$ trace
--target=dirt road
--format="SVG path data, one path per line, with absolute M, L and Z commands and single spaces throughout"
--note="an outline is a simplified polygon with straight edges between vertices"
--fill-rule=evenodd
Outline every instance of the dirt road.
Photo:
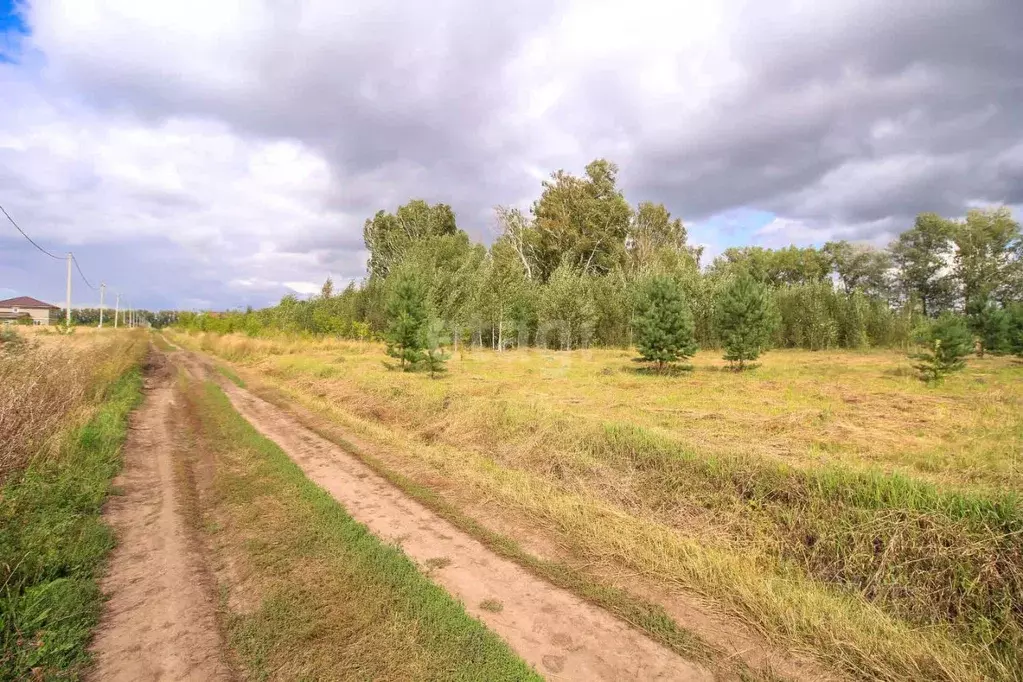
M 515 651 L 550 680 L 711 680 L 714 675 L 659 645 L 601 609 L 539 579 L 516 564 L 501 557 L 426 508 L 406 496 L 338 446 L 315 434 L 273 405 L 226 381 L 223 386 L 235 408 L 263 434 L 275 442 L 301 467 L 308 477 L 340 501 L 351 515 L 384 540 L 399 543 L 405 553 L 425 568 L 431 578 L 464 603 L 466 609 L 508 642 Z M 197 357 L 174 354 L 188 363 L 190 373 L 206 377 L 209 372 Z M 487 601 L 502 605 L 496 613 L 479 605 Z
M 133 416 L 124 452 L 124 470 L 114 483 L 123 489 L 123 495 L 112 497 L 103 516 L 113 527 L 119 540 L 101 587 L 109 598 L 92 649 L 96 662 L 90 678 L 101 681 L 200 680 L 231 680 L 230 670 L 224 661 L 215 615 L 215 603 L 200 552 L 194 543 L 182 505 L 182 483 L 175 473 L 173 437 L 174 401 L 173 374 L 164 354 L 153 350 L 148 361 L 145 400 Z
M 335 497 L 350 514 L 383 540 L 397 543 L 437 583 L 446 589 L 549 680 L 712 680 L 712 673 L 676 655 L 601 609 L 539 579 L 516 564 L 501 557 L 389 484 L 343 449 L 312 432 L 277 407 L 232 384 L 221 382 L 235 408 L 263 434 L 277 443 L 311 479 Z M 215 601 L 203 551 L 187 513 L 188 485 L 175 460 L 175 437 L 183 426 L 174 420 L 184 418 L 175 407 L 172 364 L 181 364 L 196 378 L 215 376 L 201 357 L 183 352 L 164 354 L 154 349 L 150 356 L 144 404 L 132 417 L 131 431 L 125 448 L 125 469 L 116 482 L 125 492 L 110 501 L 104 516 L 114 528 L 119 541 L 102 586 L 109 599 L 92 649 L 96 658 L 93 680 L 231 680 L 217 626 Z

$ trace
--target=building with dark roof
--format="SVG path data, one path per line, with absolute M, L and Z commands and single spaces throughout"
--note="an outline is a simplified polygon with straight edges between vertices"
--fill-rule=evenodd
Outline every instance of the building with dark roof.
M 9 324 L 18 322 L 29 323 L 37 325 L 48 325 L 58 320 L 61 308 L 28 296 L 22 296 L 0 301 L 0 322 Z

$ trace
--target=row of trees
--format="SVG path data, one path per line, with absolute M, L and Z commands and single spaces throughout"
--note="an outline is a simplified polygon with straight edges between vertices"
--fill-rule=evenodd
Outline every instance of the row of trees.
M 143 321 L 155 328 L 160 328 L 170 326 L 176 323 L 179 315 L 177 311 L 166 310 L 158 311 L 152 311 L 141 309 L 135 309 L 136 321 Z M 71 315 L 71 322 L 73 326 L 98 326 L 100 318 L 100 308 L 72 308 Z M 109 307 L 102 310 L 104 326 L 113 326 L 115 310 Z M 59 320 L 64 321 L 63 310 L 59 315 Z M 121 310 L 121 316 L 126 315 L 127 311 Z
M 622 346 L 634 344 L 635 321 L 653 281 L 671 280 L 691 317 L 694 342 L 704 347 L 722 347 L 732 332 L 722 325 L 721 305 L 737 279 L 746 277 L 763 289 L 772 322 L 764 345 L 816 349 L 837 347 L 908 346 L 921 322 L 945 311 L 1002 310 L 1013 301 L 1023 300 L 1023 241 L 1008 209 L 973 210 L 961 221 L 924 213 L 886 249 L 841 241 L 814 248 L 731 248 L 704 268 L 700 249 L 688 244 L 686 227 L 661 204 L 629 205 L 617 184 L 617 166 L 602 159 L 590 163 L 582 177 L 560 171 L 553 174 L 528 212 L 501 207 L 495 211 L 500 234 L 490 246 L 473 242 L 458 226 L 450 206 L 414 200 L 392 212 L 381 211 L 365 222 L 364 239 L 370 253 L 368 278 L 337 293 L 329 280 L 320 295 L 303 302 L 290 295 L 272 308 L 220 315 L 182 315 L 182 325 L 215 331 L 259 334 L 266 330 L 331 334 L 354 338 L 382 337 L 389 328 L 388 304 L 401 282 L 415 280 L 423 287 L 429 318 L 441 321 L 453 344 L 470 343 L 501 349 L 524 344 L 558 348 L 574 348 L 587 345 Z

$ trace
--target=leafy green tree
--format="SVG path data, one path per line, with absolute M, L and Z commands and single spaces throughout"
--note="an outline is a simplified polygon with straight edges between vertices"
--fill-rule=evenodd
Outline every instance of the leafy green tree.
M 1008 351 L 1009 339 L 1009 326 L 1010 320 L 1007 312 L 991 300 L 976 299 L 967 303 L 966 308 L 967 323 L 970 330 L 978 339 L 978 355 L 983 356 L 985 352 L 1000 354 Z
M 586 166 L 584 179 L 558 170 L 543 185 L 542 195 L 532 206 L 534 236 L 531 240 L 538 272 L 534 273 L 542 281 L 546 282 L 563 262 L 583 273 L 605 274 L 625 262 L 626 242 L 633 211 L 617 185 L 617 165 L 603 159 L 599 159 Z
M 698 350 L 694 338 L 694 325 L 692 315 L 683 297 L 680 287 L 673 279 L 663 276 L 655 276 L 646 283 L 640 295 L 634 320 L 635 341 L 642 360 L 655 363 L 660 372 L 669 364 L 690 357 Z
M 596 313 L 589 287 L 589 280 L 566 263 L 557 268 L 541 291 L 539 300 L 538 343 L 546 345 L 553 337 L 563 350 L 587 345 L 593 336 Z
M 539 266 L 537 251 L 539 247 L 539 241 L 538 232 L 528 217 L 523 214 L 519 209 L 497 206 L 495 210 L 497 221 L 501 228 L 501 240 L 505 242 L 519 260 L 527 279 L 532 280 L 539 277 Z
M 936 382 L 951 372 L 962 370 L 965 366 L 965 359 L 974 349 L 974 340 L 963 318 L 950 312 L 944 312 L 936 319 L 927 324 L 918 332 L 917 341 L 921 349 L 909 357 L 918 361 L 913 367 L 920 371 L 923 379 Z
M 747 273 L 759 282 L 776 286 L 788 284 L 795 285 L 822 281 L 829 274 L 831 267 L 830 258 L 823 252 L 811 247 L 803 248 L 792 246 L 777 250 L 773 250 L 757 246 L 727 248 L 713 263 L 712 268 L 723 275 L 741 272 Z
M 717 306 L 717 325 L 720 338 L 725 351 L 724 359 L 740 370 L 745 369 L 748 363 L 757 359 L 765 349 L 777 322 L 767 288 L 747 273 L 739 273 L 722 291 Z
M 711 266 L 711 273 L 723 278 L 729 278 L 738 273 L 746 273 L 759 283 L 774 283 L 775 276 L 771 250 L 758 246 L 749 246 L 747 247 L 730 247 L 724 250 L 714 261 Z
M 1023 240 L 1019 223 L 1014 220 L 1008 208 L 1003 207 L 991 210 L 970 209 L 964 222 L 956 225 L 952 233 L 952 241 L 955 246 L 954 273 L 960 285 L 963 299 L 968 302 L 988 299 L 992 295 L 1004 302 L 1016 292 L 1009 292 L 1023 264 Z
M 622 269 L 616 269 L 604 276 L 589 276 L 588 281 L 594 312 L 594 343 L 606 347 L 628 347 L 632 345 L 632 319 L 635 285 Z
M 933 316 L 951 305 L 955 294 L 954 279 L 948 271 L 951 258 L 951 239 L 956 224 L 933 213 L 924 213 L 917 217 L 913 228 L 904 232 L 891 244 L 890 249 L 894 263 L 898 270 L 898 278 L 904 297 L 915 295 L 919 300 L 925 316 Z
M 366 221 L 364 227 L 364 241 L 370 256 L 368 267 L 371 276 L 386 277 L 394 265 L 402 259 L 408 249 L 420 240 L 427 238 L 454 234 L 458 232 L 454 214 L 450 206 L 443 204 L 429 205 L 425 201 L 416 199 L 402 206 L 393 215 L 381 210 L 373 218 Z
M 411 275 L 404 275 L 397 278 L 387 302 L 387 315 L 389 324 L 385 337 L 387 344 L 386 353 L 399 360 L 399 367 L 404 371 L 413 371 L 424 361 L 424 350 L 427 345 L 427 330 L 429 317 L 426 287 L 418 277 Z
M 658 259 L 659 254 L 666 252 L 674 254 L 685 254 L 697 264 L 703 249 L 687 246 L 687 231 L 680 219 L 674 218 L 663 204 L 655 204 L 651 202 L 641 202 L 635 211 L 629 230 L 627 245 L 630 269 L 634 273 L 639 272 Z
M 827 242 L 821 250 L 830 260 L 832 268 L 845 291 L 849 293 L 858 290 L 874 295 L 887 296 L 890 288 L 889 273 L 893 265 L 891 253 L 865 244 L 856 244 L 844 240 L 836 242 Z
M 481 308 L 482 318 L 490 323 L 493 344 L 499 351 L 503 351 L 510 341 L 514 340 L 514 332 L 523 321 L 522 316 L 525 293 L 530 284 L 523 266 L 510 240 L 502 235 L 492 246 L 479 271 L 479 290 L 477 298 Z
M 782 305 L 781 328 L 787 331 L 791 336 L 786 339 L 789 345 L 815 350 L 822 350 L 830 348 L 838 342 L 840 329 L 838 311 L 839 304 L 837 295 L 830 281 L 823 281 L 793 286 L 782 287 L 777 292 L 777 296 L 788 300 Z

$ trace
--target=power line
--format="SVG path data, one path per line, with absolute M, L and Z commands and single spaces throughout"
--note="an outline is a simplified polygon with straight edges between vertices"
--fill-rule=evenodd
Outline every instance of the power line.
M 15 228 L 38 250 L 54 259 L 61 260 L 62 257 L 54 255 L 42 247 L 29 237 L 0 204 L 0 209 Z
M 18 231 L 23 236 L 37 249 L 44 254 L 56 260 L 64 260 L 67 256 L 58 256 L 46 250 L 33 240 L 14 220 L 7 212 L 1 204 L 0 210 L 8 220 Z M 85 275 L 79 263 L 73 253 L 68 253 L 84 283 L 93 291 L 99 291 L 99 288 L 93 285 Z
M 75 265 L 77 270 L 81 277 L 88 287 L 94 291 L 98 291 L 97 287 L 93 286 L 84 274 L 75 256 L 72 254 L 71 258 Z

